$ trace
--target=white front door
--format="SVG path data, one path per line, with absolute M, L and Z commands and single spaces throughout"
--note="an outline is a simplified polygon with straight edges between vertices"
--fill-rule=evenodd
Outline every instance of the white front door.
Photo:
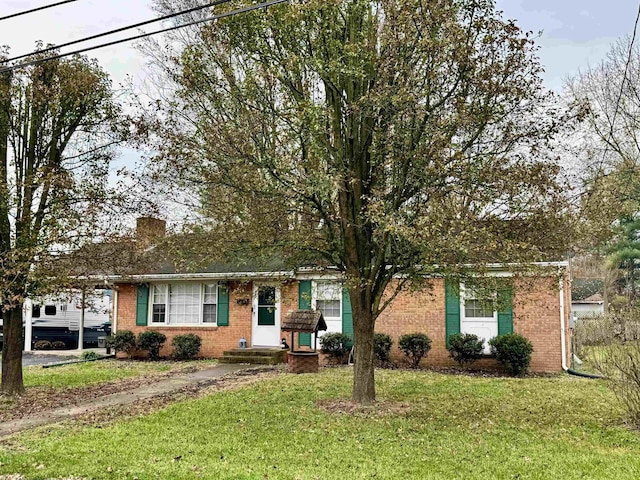
M 271 285 L 261 284 L 254 284 L 253 291 L 252 326 L 252 347 L 277 347 L 281 345 L 280 332 L 280 288 Z
M 498 322 L 497 313 L 494 309 L 492 301 L 488 299 L 476 298 L 472 291 L 466 290 L 462 286 L 461 291 L 461 323 L 460 328 L 461 333 L 474 334 L 484 341 L 484 354 L 491 354 L 489 340 L 498 335 Z

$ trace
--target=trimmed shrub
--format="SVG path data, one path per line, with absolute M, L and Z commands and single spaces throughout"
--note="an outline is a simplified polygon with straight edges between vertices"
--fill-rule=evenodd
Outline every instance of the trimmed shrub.
M 417 368 L 422 358 L 425 357 L 431 348 L 431 340 L 427 335 L 420 333 L 415 333 L 413 334 L 406 334 L 401 336 L 399 342 L 399 347 L 405 354 L 409 362 L 413 368 Z
M 374 354 L 378 362 L 383 365 L 388 363 L 390 359 L 390 353 L 393 341 L 389 335 L 380 333 L 374 333 Z
M 66 345 L 65 342 L 61 341 L 55 341 L 53 342 L 52 343 L 52 349 L 57 350 L 59 350 L 66 349 Z
M 97 360 L 103 357 L 99 354 L 95 352 L 91 351 L 86 351 L 81 354 L 80 358 L 83 360 Z
M 526 372 L 529 367 L 533 351 L 533 347 L 529 340 L 519 334 L 509 333 L 492 338 L 489 343 L 491 347 L 491 351 L 495 354 L 498 361 L 515 375 L 519 375 Z
M 164 334 L 154 331 L 146 331 L 142 332 L 138 335 L 137 344 L 138 348 L 145 350 L 149 352 L 149 358 L 152 360 L 159 360 L 159 352 L 166 340 L 166 336 Z
M 130 356 L 136 348 L 136 339 L 134 333 L 128 330 L 121 330 L 107 338 L 107 345 L 114 349 L 115 352 L 123 352 Z
M 448 348 L 451 358 L 457 362 L 462 367 L 470 364 L 482 357 L 484 347 L 483 340 L 476 335 L 472 334 L 454 334 L 449 337 L 449 346 Z
M 333 359 L 343 364 L 348 359 L 347 356 L 350 349 L 348 346 L 352 341 L 350 336 L 342 333 L 329 333 L 320 338 L 321 348 L 321 352 L 328 355 Z
M 197 335 L 191 334 L 176 335 L 172 340 L 173 352 L 172 357 L 178 360 L 190 360 L 195 358 L 199 353 L 201 346 L 201 338 Z
M 50 341 L 46 340 L 40 340 L 36 342 L 35 341 L 34 348 L 37 350 L 51 350 L 52 348 L 52 344 Z

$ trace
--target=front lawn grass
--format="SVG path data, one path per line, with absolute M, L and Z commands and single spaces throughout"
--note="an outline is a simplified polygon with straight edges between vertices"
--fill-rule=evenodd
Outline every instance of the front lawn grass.
M 285 375 L 234 391 L 221 392 L 199 399 L 178 403 L 156 413 L 98 428 L 67 425 L 19 436 L 0 453 L 0 473 L 19 473 L 34 479 L 76 475 L 83 478 L 116 479 L 185 479 L 208 478 L 241 479 L 488 479 L 576 479 L 580 478 L 633 479 L 640 477 L 640 434 L 624 425 L 621 408 L 602 382 L 569 377 L 516 379 L 488 378 L 415 371 L 377 371 L 378 396 L 383 402 L 376 407 L 345 414 L 338 400 L 350 397 L 351 369 L 327 369 L 316 375 Z
M 177 374 L 186 371 L 192 371 L 212 366 L 216 362 L 211 360 L 203 360 L 188 362 L 174 362 L 170 361 L 154 362 L 119 360 L 100 360 L 102 361 L 79 363 L 45 369 L 40 366 L 31 366 L 23 369 L 26 391 L 24 395 L 14 398 L 0 397 L 0 422 L 32 415 L 63 406 L 77 403 L 85 400 L 89 401 L 97 396 L 133 389 L 140 385 L 156 381 L 156 377 Z
M 117 360 L 102 360 L 98 361 L 79 363 L 45 369 L 40 366 L 32 366 L 24 368 L 24 382 L 26 388 L 35 387 L 68 388 L 92 385 L 170 371 L 183 368 L 188 365 L 212 364 L 212 361 L 181 362 L 163 361 L 158 362 Z

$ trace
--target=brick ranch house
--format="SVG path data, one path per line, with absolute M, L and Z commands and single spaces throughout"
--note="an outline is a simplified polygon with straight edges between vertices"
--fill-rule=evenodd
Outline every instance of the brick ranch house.
M 110 278 L 114 286 L 113 305 L 113 331 L 130 330 L 137 334 L 146 330 L 155 330 L 168 336 L 160 355 L 170 355 L 171 339 L 178 334 L 195 333 L 202 338 L 201 356 L 218 358 L 227 350 L 237 348 L 240 338 L 245 338 L 249 347 L 279 347 L 283 338 L 290 342 L 290 334 L 281 332 L 280 326 L 287 314 L 294 309 L 317 309 L 322 311 L 330 332 L 353 333 L 353 321 L 349 297 L 338 274 L 313 268 L 294 271 L 255 270 L 221 265 L 215 265 L 194 273 L 181 273 L 165 266 L 157 271 Z M 393 340 L 392 359 L 401 360 L 404 356 L 397 346 L 399 337 L 407 333 L 425 333 L 432 339 L 432 349 L 422 363 L 426 366 L 453 366 L 446 347 L 447 336 L 454 333 L 473 333 L 486 340 L 503 333 L 514 332 L 527 337 L 535 347 L 530 370 L 538 372 L 559 372 L 567 368 L 570 357 L 569 311 L 571 303 L 567 263 L 555 262 L 536 265 L 550 274 L 533 277 L 515 277 L 507 295 L 510 301 L 498 311 L 493 311 L 469 289 L 448 280 L 433 278 L 429 289 L 416 292 L 401 292 L 376 321 L 376 331 L 389 334 Z M 294 339 L 296 349 L 307 349 L 314 343 L 311 334 L 301 334 Z M 509 277 L 511 273 L 494 264 L 487 275 Z M 480 361 L 483 368 L 496 365 L 495 360 L 488 357 Z

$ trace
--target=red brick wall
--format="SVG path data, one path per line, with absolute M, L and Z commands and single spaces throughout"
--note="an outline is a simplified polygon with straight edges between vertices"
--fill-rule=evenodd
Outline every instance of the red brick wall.
M 522 335 L 530 340 L 534 348 L 531 365 L 531 371 L 548 372 L 562 371 L 561 355 L 560 312 L 558 281 L 554 278 L 529 278 L 521 281 L 516 281 L 514 292 L 514 303 L 513 314 L 514 332 Z M 403 333 L 425 333 L 432 339 L 432 348 L 422 365 L 451 366 L 456 365 L 450 358 L 446 346 L 444 280 L 438 278 L 432 282 L 432 288 L 428 291 L 400 293 L 389 308 L 382 313 L 376 322 L 376 331 L 390 335 L 394 341 L 392 349 L 392 358 L 397 361 L 402 361 L 405 355 L 398 349 L 398 339 Z M 565 330 L 567 346 L 567 363 L 570 357 L 570 336 L 569 326 L 570 286 L 566 280 L 564 284 L 565 306 Z M 496 367 L 498 363 L 491 359 L 483 359 L 473 366 L 480 367 Z
M 229 300 L 229 326 L 212 326 L 182 327 L 160 326 L 152 327 L 136 326 L 136 285 L 121 284 L 116 287 L 118 291 L 118 302 L 117 331 L 130 330 L 136 334 L 146 330 L 155 330 L 167 336 L 167 340 L 161 352 L 161 356 L 169 356 L 172 350 L 171 341 L 174 336 L 186 333 L 194 333 L 202 338 L 202 344 L 200 352 L 200 357 L 222 357 L 223 351 L 238 347 L 239 339 L 243 336 L 251 345 L 251 306 L 252 288 L 251 284 L 242 284 L 235 282 L 231 282 Z M 249 300 L 249 304 L 243 304 L 245 300 Z M 240 298 L 242 304 L 237 303 Z
M 542 278 L 517 281 L 514 293 L 514 331 L 525 336 L 532 342 L 534 349 L 531 367 L 532 371 L 553 372 L 561 371 L 561 360 L 560 315 L 558 283 L 556 279 Z M 404 357 L 397 345 L 400 335 L 408 333 L 425 333 L 432 339 L 432 348 L 422 365 L 445 366 L 455 365 L 449 357 L 445 345 L 445 313 L 444 280 L 434 279 L 431 289 L 419 292 L 402 292 L 377 320 L 376 331 L 389 334 L 393 339 L 392 358 L 400 362 Z M 136 301 L 136 285 L 118 284 L 118 307 L 117 330 L 132 330 L 136 334 L 147 329 L 154 329 L 167 335 L 167 341 L 160 355 L 169 355 L 171 351 L 171 337 L 185 333 L 197 333 L 202 339 L 201 357 L 221 357 L 224 350 L 236 348 L 242 335 L 251 346 L 251 309 L 252 283 L 230 282 L 229 327 L 137 327 L 135 323 Z M 281 286 L 281 322 L 287 313 L 298 307 L 298 283 L 289 281 Z M 570 291 L 569 284 L 565 281 L 565 324 L 567 339 L 567 362 L 570 357 L 569 321 Z M 475 366 L 488 367 L 497 366 L 493 359 L 483 359 Z M 291 334 L 283 331 L 279 337 L 291 342 Z M 237 300 L 249 300 L 248 304 L 244 305 Z M 298 349 L 297 334 L 294 347 Z

